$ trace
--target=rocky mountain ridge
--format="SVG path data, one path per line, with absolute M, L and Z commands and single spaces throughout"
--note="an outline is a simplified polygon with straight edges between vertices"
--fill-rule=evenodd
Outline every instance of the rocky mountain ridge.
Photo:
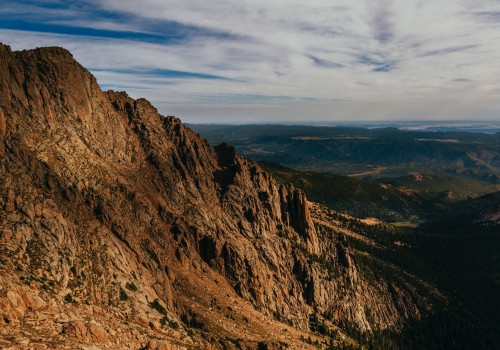
M 238 155 L 233 147 L 223 144 L 214 148 L 174 117 L 162 117 L 146 99 L 133 99 L 123 92 L 102 92 L 95 78 L 63 48 L 45 48 L 16 52 L 0 44 L 0 303 L 2 315 L 0 345 L 6 348 L 71 348 L 98 344 L 104 348 L 170 349 L 185 348 L 227 349 L 238 348 L 254 349 L 309 348 L 314 341 L 319 345 L 350 343 L 344 325 L 362 332 L 387 329 L 399 330 L 407 318 L 418 318 L 432 307 L 432 299 L 437 297 L 431 286 L 420 292 L 410 283 L 397 286 L 386 280 L 368 281 L 361 272 L 341 232 L 333 220 L 311 216 L 310 205 L 302 191 L 279 184 L 256 164 Z M 321 325 L 323 333 L 313 333 Z

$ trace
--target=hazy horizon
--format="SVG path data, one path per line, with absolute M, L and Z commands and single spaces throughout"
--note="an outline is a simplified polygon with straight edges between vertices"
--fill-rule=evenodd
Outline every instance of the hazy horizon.
M 469 0 L 447 1 L 401 1 L 383 0 L 362 2 L 315 0 L 309 2 L 246 0 L 235 2 L 224 0 L 205 1 L 147 0 L 139 3 L 129 0 L 88 0 L 72 3 L 59 0 L 22 0 L 0 4 L 0 41 L 17 50 L 46 46 L 62 46 L 71 51 L 76 59 L 94 74 L 103 89 L 125 90 L 134 98 L 145 97 L 157 107 L 162 114 L 175 115 L 189 123 L 279 123 L 352 121 L 496 121 L 500 120 L 500 2 L 492 0 L 475 2 Z
M 338 121 L 319 121 L 299 122 L 287 121 L 242 123 L 235 122 L 231 123 L 227 122 L 208 122 L 196 123 L 188 122 L 185 124 L 189 126 L 204 125 L 229 126 L 263 126 L 267 125 L 302 126 L 325 127 L 356 127 L 372 129 L 394 127 L 404 131 L 420 131 L 427 132 L 450 131 L 459 131 L 491 134 L 500 133 L 500 121 L 462 121 L 458 120 L 440 121 L 418 121 L 414 120 L 402 121 L 382 121 L 378 120 L 362 121 L 336 120 Z

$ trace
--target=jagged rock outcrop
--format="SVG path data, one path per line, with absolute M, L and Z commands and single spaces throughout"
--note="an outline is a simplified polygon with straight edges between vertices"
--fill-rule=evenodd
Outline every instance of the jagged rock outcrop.
M 417 315 L 421 306 L 405 302 L 407 315 L 399 315 L 385 283 L 372 287 L 360 277 L 346 244 L 339 235 L 311 217 L 306 197 L 300 190 L 279 185 L 256 164 L 238 155 L 233 147 L 223 144 L 213 148 L 174 117 L 162 117 L 147 100 L 130 98 L 125 92 L 102 92 L 94 77 L 62 48 L 47 48 L 16 52 L 0 44 L 0 235 L 1 277 L 0 302 L 9 312 L 0 323 L 2 332 L 15 332 L 14 345 L 24 334 L 20 319 L 28 319 L 46 304 L 51 315 L 63 315 L 69 312 L 76 318 L 59 323 L 38 325 L 59 333 L 59 345 L 69 336 L 75 343 L 97 341 L 125 348 L 146 346 L 152 333 L 159 334 L 173 348 L 191 347 L 220 348 L 226 339 L 238 340 L 239 344 L 258 344 L 279 344 L 285 338 L 292 349 L 311 346 L 298 340 L 303 331 L 309 331 L 311 314 L 329 314 L 332 322 L 345 319 L 363 331 L 395 327 L 403 318 Z M 78 320 L 89 315 L 98 319 L 103 327 Z M 129 322 L 142 326 L 142 335 L 135 335 Z M 12 290 L 23 296 L 23 303 L 14 304 Z M 378 308 L 367 316 L 367 306 Z M 25 292 L 14 286 L 26 284 Z

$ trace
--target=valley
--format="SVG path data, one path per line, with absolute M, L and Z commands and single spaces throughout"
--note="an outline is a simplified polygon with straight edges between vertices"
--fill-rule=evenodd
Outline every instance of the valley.
M 500 342 L 498 253 L 500 249 L 498 179 L 498 134 L 486 136 L 464 133 L 449 135 L 405 134 L 397 130 L 333 130 L 323 128 L 246 126 L 233 129 L 191 125 L 194 131 L 174 116 L 163 116 L 148 100 L 131 98 L 126 92 L 102 91 L 95 77 L 65 49 L 56 47 L 17 51 L 0 44 L 0 345 L 4 349 L 85 349 L 206 350 L 361 349 L 490 349 Z M 361 173 L 369 168 L 381 168 L 377 178 L 364 179 L 342 175 Z M 426 142 L 415 139 L 435 137 L 461 142 Z M 320 169 L 339 169 L 352 160 L 352 165 L 337 175 Z M 431 172 L 411 175 L 419 163 Z M 447 180 L 450 173 L 457 175 L 456 180 Z M 441 196 L 452 191 L 456 197 Z
M 192 124 L 193 130 L 201 134 L 212 144 L 226 142 L 235 146 L 241 154 L 255 160 L 273 162 L 298 170 L 347 175 L 356 175 L 360 177 L 387 178 L 406 176 L 412 173 L 422 173 L 428 175 L 465 178 L 483 183 L 496 184 L 500 182 L 499 172 L 500 162 L 500 133 L 491 134 L 459 131 L 441 131 L 437 132 L 400 130 L 392 127 L 373 129 L 343 126 L 331 127 L 280 125 L 224 125 Z
M 435 304 L 435 311 L 419 322 L 407 324 L 405 330 L 398 333 L 384 332 L 372 334 L 373 338 L 365 339 L 365 345 L 383 349 L 418 349 L 423 345 L 414 339 L 426 340 L 425 348 L 494 348 L 499 336 L 493 329 L 498 325 L 500 312 L 495 301 L 500 294 L 498 279 L 500 241 L 498 221 L 500 210 L 499 188 L 497 178 L 499 174 L 489 162 L 498 159 L 500 149 L 496 135 L 462 133 L 453 137 L 464 141 L 452 150 L 447 146 L 435 148 L 431 156 L 427 155 L 428 145 L 422 144 L 405 149 L 409 144 L 428 141 L 434 144 L 457 144 L 457 142 L 443 142 L 444 133 L 425 133 L 425 140 L 418 132 L 310 127 L 283 127 L 284 131 L 274 126 L 192 126 L 213 142 L 219 139 L 239 145 L 239 151 L 256 160 L 282 184 L 290 183 L 304 191 L 309 199 L 324 206 L 323 210 L 354 232 L 345 236 L 361 269 L 368 267 L 367 275 L 374 282 L 382 276 L 391 280 L 395 279 L 392 270 L 395 266 L 411 274 L 413 282 L 419 278 L 430 283 L 440 292 L 443 299 Z M 394 142 L 394 150 L 379 162 L 361 157 L 367 146 L 364 139 L 359 137 L 342 138 L 347 145 L 330 136 L 289 136 L 294 135 L 329 135 L 338 133 L 354 135 L 379 135 L 380 139 L 371 139 L 375 143 Z M 474 147 L 489 149 L 487 161 L 479 161 L 465 145 L 471 141 Z M 341 159 L 334 167 L 324 167 L 330 157 Z M 358 176 L 352 176 L 352 170 L 369 169 Z M 387 134 L 398 135 L 396 140 L 384 139 Z M 258 147 L 266 152 L 252 153 L 252 147 Z M 405 157 L 395 155 L 403 147 Z M 470 341 L 468 345 L 458 343 L 457 339 Z M 440 153 L 442 160 L 436 161 L 435 155 Z M 247 138 L 239 138 L 243 132 L 247 132 Z M 304 144 L 298 145 L 296 140 L 302 140 Z M 323 147 L 333 151 L 328 154 Z M 417 158 L 421 165 L 414 164 Z
M 0 350 L 500 350 L 500 44 L 500 1 L 318 1 L 20 0 L 0 2 Z

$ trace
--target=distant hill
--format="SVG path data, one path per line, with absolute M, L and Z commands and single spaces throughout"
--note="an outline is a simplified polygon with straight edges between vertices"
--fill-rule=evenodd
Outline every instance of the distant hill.
M 466 200 L 451 204 L 450 210 L 444 215 L 438 215 L 430 219 L 421 229 L 427 231 L 441 233 L 451 232 L 456 233 L 463 233 L 467 234 L 476 232 L 481 233 L 491 232 L 500 235 L 500 190 L 480 197 Z
M 397 188 L 405 189 L 411 189 L 416 190 L 427 196 L 449 202 L 455 202 L 477 197 L 500 190 L 500 185 L 493 185 L 493 184 L 477 180 L 458 177 L 432 175 L 417 173 L 401 177 L 387 178 L 376 179 L 376 182 L 390 185 Z
M 290 183 L 294 186 L 303 190 L 308 194 L 309 199 L 326 205 L 333 209 L 358 217 L 375 217 L 387 221 L 412 221 L 416 223 L 425 219 L 426 214 L 430 211 L 440 211 L 445 209 L 445 204 L 430 198 L 417 190 L 401 189 L 390 185 L 360 180 L 355 178 L 334 174 L 297 171 L 271 162 L 260 162 L 264 169 L 272 174 L 282 184 Z
M 0 349 L 64 348 L 161 349 L 299 350 L 324 348 L 361 349 L 361 344 L 380 344 L 381 350 L 392 340 L 379 333 L 389 331 L 402 340 L 404 327 L 439 309 L 434 305 L 444 300 L 436 287 L 394 265 L 379 274 L 380 261 L 359 249 L 353 252 L 347 236 L 366 242 L 369 225 L 309 202 L 303 190 L 279 183 L 256 163 L 239 155 L 234 147 L 224 144 L 213 147 L 173 116 L 163 117 L 146 99 L 133 99 L 124 92 L 102 91 L 95 78 L 62 47 L 15 51 L 0 43 L 0 241 Z M 377 233 L 387 237 L 397 230 L 384 224 Z M 427 344 L 433 340 L 413 338 L 412 342 Z
M 235 148 L 225 143 L 213 147 L 174 116 L 163 117 L 146 99 L 133 99 L 124 92 L 102 91 L 94 77 L 63 48 L 43 48 L 16 52 L 0 43 L 0 273 L 0 349 L 92 349 L 195 350 L 420 349 L 495 349 L 500 342 L 499 236 L 497 231 L 498 193 L 451 205 L 410 190 L 344 176 L 300 172 L 267 163 L 268 173 L 259 164 L 238 154 Z M 322 136 L 292 136 L 298 155 L 317 154 Z M 365 136 L 335 136 L 355 142 L 336 155 L 351 153 Z M 416 227 L 403 227 L 368 216 L 428 224 Z M 386 142 L 402 143 L 375 138 L 375 147 Z M 400 131 L 387 129 L 388 134 L 400 135 Z M 488 165 L 496 166 L 493 152 Z M 454 225 L 442 226 L 449 219 Z
M 236 147 L 240 153 L 254 160 L 276 162 L 292 168 L 304 171 L 326 172 L 363 177 L 395 177 L 404 176 L 414 172 L 471 178 L 492 183 L 500 183 L 500 133 L 488 134 L 465 132 L 436 132 L 402 131 L 395 128 L 370 129 L 350 127 L 326 127 L 271 125 L 206 125 L 192 124 L 191 128 L 205 137 L 212 144 L 226 142 Z
M 393 275 L 393 266 L 402 267 L 412 275 L 431 282 L 448 297 L 447 302 L 429 317 L 409 326 L 403 339 L 389 332 L 374 335 L 373 343 L 382 342 L 374 348 L 384 349 L 388 348 L 403 349 L 418 348 L 412 340 L 420 338 L 433 339 L 428 348 L 445 349 L 466 349 L 470 347 L 461 342 L 473 340 L 477 348 L 494 348 L 493 344 L 500 339 L 498 334 L 487 325 L 500 324 L 500 316 L 497 300 L 500 290 L 500 261 L 497 254 L 500 249 L 500 191 L 469 200 L 442 201 L 420 193 L 416 190 L 407 190 L 409 194 L 395 187 L 338 175 L 296 171 L 273 163 L 260 163 L 281 183 L 290 183 L 304 190 L 310 199 L 324 204 L 333 209 L 330 213 L 341 226 L 350 229 L 358 234 L 346 234 L 346 238 L 353 250 L 354 257 L 362 264 L 361 272 L 369 278 L 400 278 Z M 418 213 L 427 220 L 412 228 L 388 225 L 381 220 L 362 220 L 369 212 L 379 219 L 398 218 L 408 220 L 411 213 Z M 444 178 L 427 176 L 426 180 L 417 175 L 417 181 L 422 181 L 422 190 L 441 188 L 450 182 L 457 186 L 470 184 L 469 180 Z M 466 190 L 482 189 L 472 183 Z M 350 217 L 337 212 L 353 214 L 358 217 Z M 449 345 L 459 339 L 461 344 Z

